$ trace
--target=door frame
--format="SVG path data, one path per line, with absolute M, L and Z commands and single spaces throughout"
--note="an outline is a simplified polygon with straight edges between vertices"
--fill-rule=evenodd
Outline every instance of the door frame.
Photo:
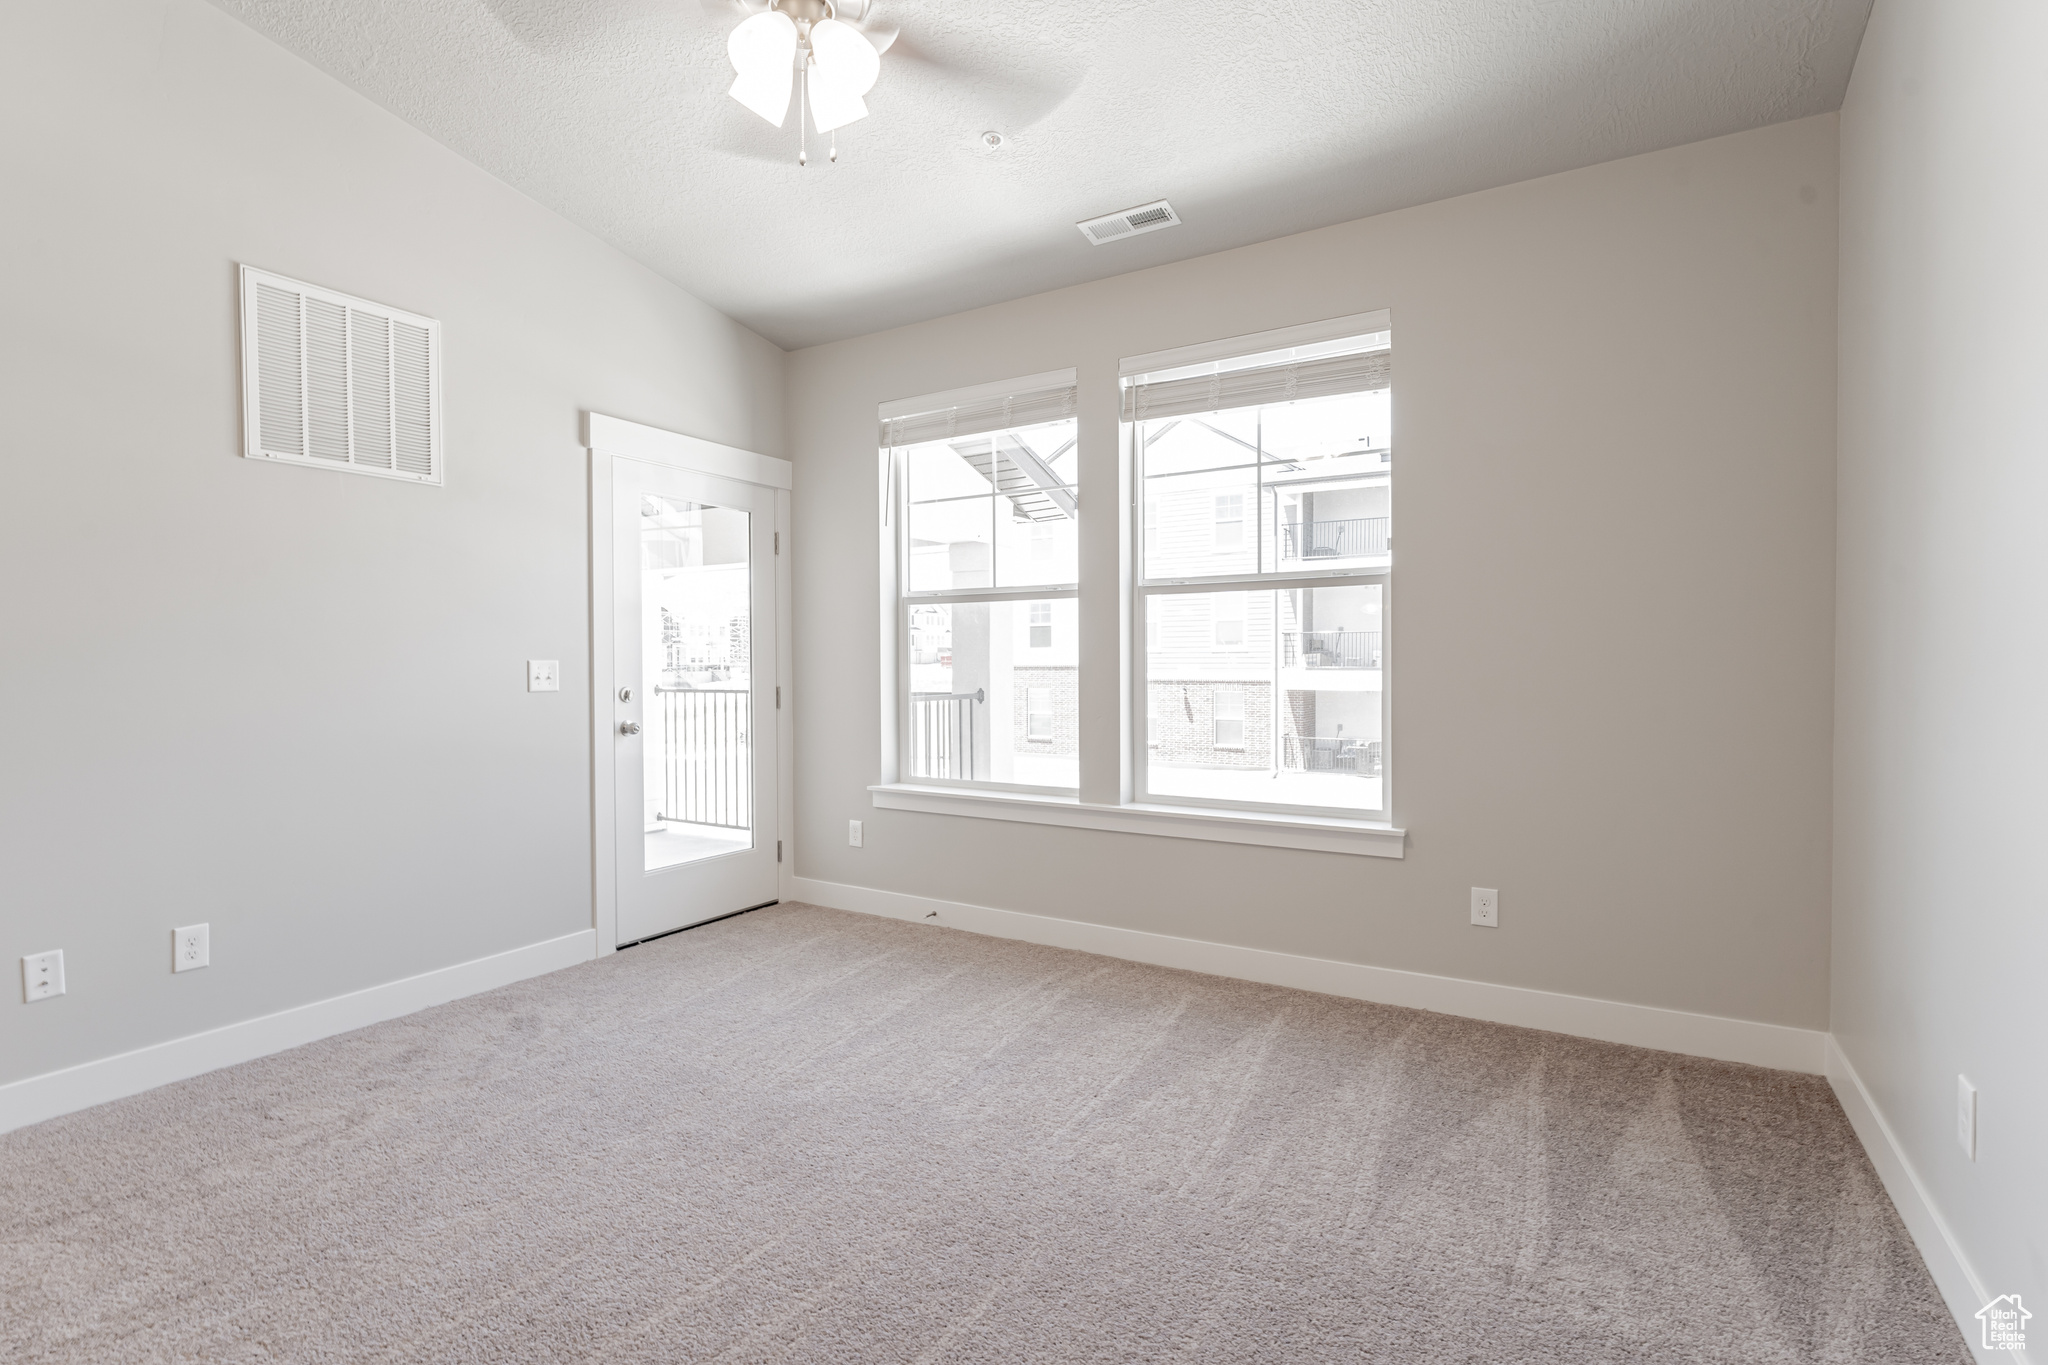
M 584 444 L 589 456 L 590 561 L 590 687 L 592 835 L 592 920 L 599 956 L 617 949 L 616 754 L 612 700 L 616 689 L 613 618 L 614 566 L 613 499 L 616 461 L 623 459 L 767 487 L 775 491 L 774 543 L 775 681 L 781 701 L 776 713 L 775 836 L 782 847 L 777 870 L 778 896 L 786 899 L 795 859 L 793 837 L 793 732 L 790 509 L 794 467 L 789 461 L 588 411 L 584 414 Z

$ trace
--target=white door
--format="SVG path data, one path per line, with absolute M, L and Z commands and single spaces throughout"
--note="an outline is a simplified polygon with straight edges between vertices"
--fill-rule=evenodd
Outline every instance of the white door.
M 756 484 L 619 458 L 613 478 L 614 712 L 617 941 L 623 945 L 772 901 L 777 895 L 774 490 Z

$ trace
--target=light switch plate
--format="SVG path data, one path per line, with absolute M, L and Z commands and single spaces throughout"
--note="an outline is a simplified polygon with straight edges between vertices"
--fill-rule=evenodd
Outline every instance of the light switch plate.
M 552 692 L 559 691 L 559 660 L 528 660 L 527 664 L 528 670 L 528 692 Z
M 1473 887 L 1471 891 L 1470 918 L 1473 925 L 1485 927 L 1499 927 L 1499 894 L 1497 889 Z
M 62 949 L 23 956 L 22 961 L 25 1002 L 33 1002 L 64 994 L 66 990 Z
M 174 929 L 174 972 L 182 972 L 207 967 L 210 963 L 210 925 L 201 924 Z

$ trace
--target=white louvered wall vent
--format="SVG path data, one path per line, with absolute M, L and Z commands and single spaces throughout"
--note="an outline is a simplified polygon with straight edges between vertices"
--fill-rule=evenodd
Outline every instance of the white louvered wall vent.
M 1079 223 L 1077 227 L 1092 245 L 1097 245 L 1177 225 L 1181 222 L 1169 203 L 1163 200 Z
M 241 271 L 246 456 L 434 484 L 443 483 L 439 324 L 434 320 L 244 266 Z

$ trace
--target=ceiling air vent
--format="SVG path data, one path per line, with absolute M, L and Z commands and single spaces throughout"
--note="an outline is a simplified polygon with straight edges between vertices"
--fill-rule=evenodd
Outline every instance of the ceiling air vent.
M 1092 245 L 1097 245 L 1180 224 L 1180 219 L 1167 201 L 1163 200 L 1078 223 L 1078 228 Z
M 432 484 L 442 483 L 439 323 L 434 320 L 245 266 L 241 268 L 246 456 Z

